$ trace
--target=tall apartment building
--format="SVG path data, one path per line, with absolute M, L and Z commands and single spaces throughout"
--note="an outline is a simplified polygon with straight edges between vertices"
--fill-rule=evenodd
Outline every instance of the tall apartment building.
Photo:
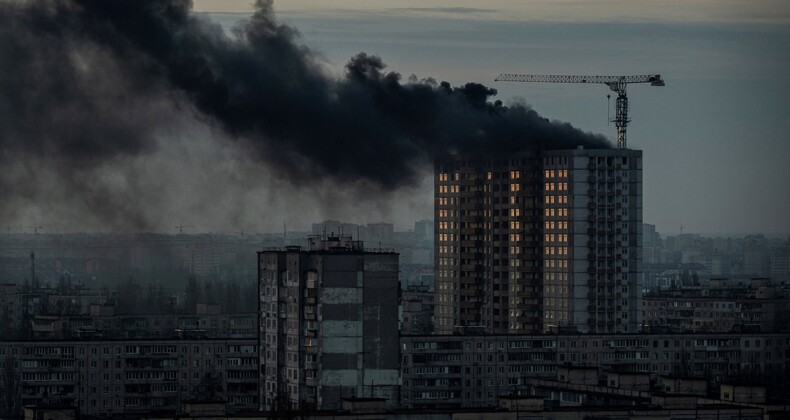
M 332 237 L 310 236 L 307 250 L 295 246 L 259 252 L 259 268 L 261 376 L 260 392 L 263 409 L 336 409 L 341 407 L 343 397 L 384 397 L 392 408 L 398 404 L 399 374 L 398 309 L 399 286 L 398 277 L 398 254 L 391 252 L 365 252 L 360 241 L 354 241 L 349 237 Z
M 437 296 L 436 307 L 436 332 L 444 334 L 471 327 L 487 333 L 533 333 L 571 326 L 582 332 L 635 332 L 640 322 L 642 220 L 641 151 L 576 149 L 461 158 L 450 157 L 437 160 L 435 179 L 435 252 Z

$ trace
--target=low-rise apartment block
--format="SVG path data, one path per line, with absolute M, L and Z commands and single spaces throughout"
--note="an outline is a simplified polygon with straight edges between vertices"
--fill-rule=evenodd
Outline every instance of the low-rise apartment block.
M 762 332 L 789 331 L 790 327 L 790 296 L 781 285 L 771 283 L 769 279 L 755 278 L 747 284 L 733 285 L 728 283 L 726 279 L 713 279 L 707 286 L 682 286 L 675 289 L 656 291 L 644 296 L 643 303 L 645 324 L 650 327 L 657 327 L 676 332 L 737 332 L 741 331 Z
M 82 415 L 112 415 L 177 410 L 183 401 L 198 398 L 221 399 L 228 402 L 229 411 L 257 410 L 258 364 L 257 342 L 253 339 L 197 340 L 93 340 L 73 341 L 69 340 L 49 341 L 0 342 L 0 366 L 4 366 L 1 388 L 10 387 L 17 407 L 46 403 L 79 407 Z
M 660 376 L 706 377 L 714 384 L 733 378 L 758 378 L 767 383 L 786 381 L 790 365 L 790 334 L 684 334 L 496 335 L 406 336 L 401 339 L 402 363 L 401 405 L 405 408 L 427 408 L 488 407 L 496 405 L 498 398 L 504 395 L 525 395 L 529 379 L 557 379 L 558 369 L 567 366 L 597 370 L 599 381 L 607 383 L 607 372 L 647 373 L 655 384 Z

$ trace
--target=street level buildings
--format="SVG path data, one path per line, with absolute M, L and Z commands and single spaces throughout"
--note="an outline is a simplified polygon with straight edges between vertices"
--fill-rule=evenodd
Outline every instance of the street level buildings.
M 487 333 L 535 333 L 565 329 L 597 333 L 636 332 L 641 322 L 642 151 L 577 149 L 482 156 L 473 158 L 447 157 L 437 160 L 435 179 L 436 332 L 440 334 L 474 330 Z
M 763 386 L 770 384 L 772 390 L 786 397 L 790 366 L 790 335 L 784 334 L 660 334 L 458 335 L 403 336 L 402 340 L 402 374 L 401 407 L 421 409 L 476 407 L 494 407 L 502 396 L 529 396 L 535 380 L 566 380 L 570 377 L 582 378 L 589 386 L 631 381 L 630 389 L 644 386 L 655 389 L 671 378 L 695 378 L 706 390 L 728 381 L 759 381 Z M 609 378 L 611 372 L 622 377 Z
M 398 273 L 398 254 L 384 250 L 364 251 L 361 241 L 355 241 L 349 236 L 310 236 L 307 249 L 292 246 L 259 252 L 261 379 L 262 408 L 266 410 L 293 409 L 336 409 L 341 407 L 343 397 L 383 397 L 392 408 L 397 405 L 399 384 L 398 319 L 399 292 Z
M 0 384 L 4 392 L 0 407 L 9 403 L 17 410 L 22 406 L 48 404 L 79 407 L 81 415 L 112 416 L 159 411 L 176 411 L 184 400 L 213 398 L 227 401 L 229 412 L 257 410 L 258 362 L 257 344 L 255 339 L 206 339 L 194 340 L 160 339 L 156 340 L 62 340 L 40 341 L 0 341 L 0 364 L 3 368 Z
M 774 332 L 790 330 L 790 296 L 787 287 L 765 278 L 754 278 L 747 284 L 732 284 L 726 279 L 711 279 L 708 284 L 695 286 L 679 286 L 671 289 L 655 290 L 643 296 L 644 320 L 646 326 L 676 332 Z

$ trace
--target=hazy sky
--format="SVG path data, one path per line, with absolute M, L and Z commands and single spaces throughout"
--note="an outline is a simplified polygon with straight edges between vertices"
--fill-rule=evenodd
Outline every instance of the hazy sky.
M 430 76 L 456 84 L 474 80 L 494 86 L 505 103 L 521 97 L 548 118 L 568 121 L 583 129 L 614 137 L 614 126 L 607 126 L 607 88 L 598 86 L 493 83 L 493 77 L 502 72 L 570 74 L 635 74 L 662 73 L 668 86 L 661 88 L 633 84 L 629 90 L 632 122 L 629 128 L 629 147 L 644 149 L 644 222 L 656 224 L 661 232 L 676 233 L 682 224 L 685 232 L 790 232 L 790 137 L 790 80 L 790 3 L 785 1 L 452 1 L 291 1 L 274 3 L 281 19 L 299 28 L 307 45 L 319 51 L 338 73 L 349 57 L 360 51 L 380 55 L 392 70 L 421 77 Z M 251 2 L 196 0 L 197 10 L 243 12 Z M 238 16 L 214 16 L 230 26 Z
M 417 12 L 438 14 L 461 13 L 480 19 L 515 20 L 540 20 L 574 22 L 588 21 L 624 21 L 637 22 L 656 21 L 783 23 L 790 23 L 790 8 L 785 0 L 762 0 L 758 1 L 730 0 L 486 0 L 316 0 L 275 1 L 277 10 L 284 12 L 298 11 L 309 12 L 344 11 L 355 12 Z M 249 0 L 193 0 L 196 10 L 216 12 L 247 12 L 253 2 Z
M 349 59 L 361 52 L 380 56 L 390 71 L 448 82 L 457 87 L 474 81 L 498 89 L 498 99 L 529 104 L 542 115 L 614 139 L 614 127 L 607 122 L 607 89 L 604 85 L 499 83 L 492 80 L 500 73 L 619 75 L 662 73 L 667 86 L 632 85 L 628 146 L 644 151 L 644 220 L 668 235 L 679 231 L 709 233 L 790 233 L 790 98 L 790 1 L 669 1 L 511 0 L 475 1 L 349 0 L 325 1 L 290 0 L 273 3 L 278 19 L 298 29 L 298 40 L 316 53 L 320 63 L 305 74 L 288 75 L 281 68 L 300 69 L 270 57 L 303 57 L 302 51 L 291 56 L 268 55 L 242 48 L 243 58 L 263 64 L 248 68 L 220 58 L 225 73 L 262 81 L 263 90 L 243 89 L 272 106 L 282 118 L 270 122 L 271 113 L 229 112 L 223 122 L 245 114 L 251 124 L 305 126 L 291 121 L 317 102 L 304 80 L 325 80 L 324 73 L 340 78 Z M 30 45 L 31 56 L 10 54 L 15 48 L 0 49 L 0 53 L 26 64 L 0 68 L 0 107 L 6 120 L 0 129 L 22 127 L 22 137 L 0 137 L 2 163 L 0 221 L 10 231 L 25 231 L 30 226 L 44 226 L 44 231 L 174 231 L 175 224 L 195 225 L 193 231 L 235 232 L 280 231 L 284 222 L 292 229 L 309 229 L 310 223 L 330 218 L 359 223 L 391 221 L 401 230 L 419 219 L 432 217 L 432 179 L 428 168 L 425 175 L 394 191 L 364 180 L 335 182 L 325 175 L 295 182 L 290 172 L 278 169 L 276 160 L 289 161 L 278 152 L 284 143 L 249 143 L 219 125 L 217 115 L 204 113 L 213 100 L 197 106 L 161 80 L 130 78 L 146 60 L 121 62 L 62 36 L 56 46 L 4 6 L 0 34 L 6 44 Z M 194 0 L 195 10 L 229 30 L 251 15 L 253 0 Z M 321 147 L 308 147 L 330 157 L 328 167 L 354 169 L 356 160 L 387 174 L 393 173 L 381 160 L 361 159 L 314 135 Z M 173 51 L 226 57 L 222 32 L 211 27 L 205 42 Z M 47 148 L 60 144 L 88 151 L 83 160 L 71 160 Z M 72 92 L 59 102 L 49 97 L 44 110 L 35 100 L 39 92 Z M 308 173 L 320 159 L 289 162 Z M 15 107 L 17 93 L 31 100 L 28 107 Z M 298 88 L 278 97 L 277 88 L 296 83 Z M 378 150 L 372 141 L 352 150 Z M 255 28 L 263 35 L 274 28 L 269 23 Z M 64 127 L 37 135 L 37 128 Z M 351 122 L 368 121 L 354 112 Z M 0 0 L 0 5 L 22 4 L 14 0 Z M 295 111 L 286 104 L 295 101 L 301 104 Z M 134 82 L 151 88 L 140 91 Z

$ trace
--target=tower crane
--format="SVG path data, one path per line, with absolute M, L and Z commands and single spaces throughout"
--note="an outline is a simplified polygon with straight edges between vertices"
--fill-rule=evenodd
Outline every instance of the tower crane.
M 615 117 L 610 121 L 615 124 L 617 131 L 617 147 L 620 149 L 626 149 L 626 129 L 630 120 L 628 117 L 628 100 L 626 92 L 626 88 L 628 84 L 640 83 L 649 83 L 653 86 L 665 86 L 664 81 L 659 74 L 626 76 L 590 76 L 568 75 L 540 75 L 518 74 L 500 74 L 494 81 L 525 82 L 556 83 L 589 83 L 606 84 L 613 92 L 617 93 Z
M 195 227 L 192 225 L 185 225 L 181 223 L 175 227 L 178 231 L 179 234 L 183 234 L 184 231 L 185 230 L 183 229 Z
M 43 227 L 41 226 L 30 226 L 26 228 L 29 229 L 33 230 L 34 235 L 37 235 L 39 231 L 39 230 L 43 230 Z

